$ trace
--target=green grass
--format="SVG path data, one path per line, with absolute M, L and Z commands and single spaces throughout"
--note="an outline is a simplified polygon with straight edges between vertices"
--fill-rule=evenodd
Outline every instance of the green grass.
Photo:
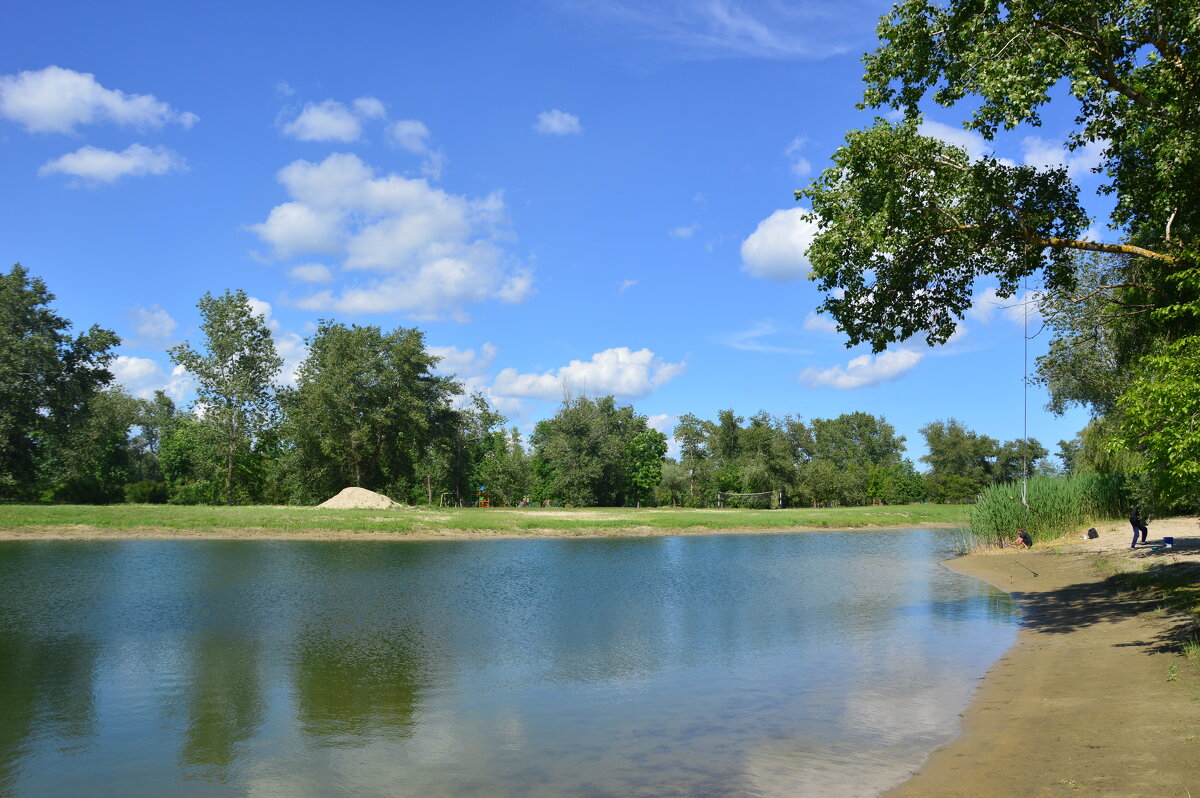
M 582 533 L 656 530 L 660 531 L 818 528 L 855 529 L 878 527 L 916 527 L 928 525 L 964 525 L 968 508 L 960 505 L 913 505 L 851 508 L 765 510 L 642 508 L 580 508 L 576 509 L 508 508 L 483 509 L 414 507 L 397 510 L 331 510 L 308 507 L 249 506 L 233 507 L 150 505 L 9 505 L 0 505 L 0 530 L 38 530 L 83 527 L 134 532 L 145 530 L 205 531 L 268 530 L 275 532 L 334 531 L 338 532 L 377 531 L 423 533 L 450 531 L 532 533 L 539 530 Z

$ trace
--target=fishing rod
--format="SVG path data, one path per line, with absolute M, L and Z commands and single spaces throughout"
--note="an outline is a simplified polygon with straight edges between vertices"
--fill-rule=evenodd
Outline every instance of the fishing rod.
M 1031 573 L 1034 577 L 1038 577 L 1038 573 L 1034 571 L 1018 561 L 1014 559 L 1013 562 Z

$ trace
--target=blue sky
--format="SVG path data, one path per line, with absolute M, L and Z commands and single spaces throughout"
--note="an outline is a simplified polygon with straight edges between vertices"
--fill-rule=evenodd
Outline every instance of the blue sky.
M 802 252 L 812 229 L 791 196 L 825 166 L 848 129 L 868 124 L 873 115 L 853 108 L 861 93 L 861 54 L 874 45 L 874 22 L 891 4 L 866 0 L 785 4 L 769 1 L 530 0 L 510 3 L 42 3 L 11 6 L 0 32 L 0 235 L 8 263 L 20 262 L 47 281 L 63 313 L 80 327 L 103 324 L 124 337 L 115 371 L 134 394 L 164 388 L 186 401 L 188 375 L 174 373 L 164 348 L 183 339 L 198 342 L 196 300 L 206 291 L 243 288 L 260 303 L 291 370 L 317 320 L 422 328 L 444 364 L 526 430 L 555 409 L 563 393 L 616 393 L 667 432 L 681 413 L 713 419 L 720 408 L 821 418 L 858 410 L 884 415 L 907 437 L 911 456 L 923 455 L 922 424 L 952 417 L 1000 440 L 1021 436 L 1023 339 L 1019 313 L 978 285 L 978 302 L 951 343 L 934 349 L 914 340 L 878 356 L 852 349 L 813 312 L 820 301 Z M 1103 232 L 1108 206 L 1095 197 L 1094 153 L 1061 148 L 1074 110 L 1062 105 L 1036 130 L 1013 131 L 994 147 L 1014 162 L 1068 165 Z M 1085 413 L 1050 416 L 1041 390 L 1029 390 L 1029 432 L 1049 447 L 1084 426 Z M 967 112 L 931 108 L 927 130 L 979 153 L 992 148 L 958 126 Z M 1029 363 L 1045 349 L 1044 335 L 1029 342 Z

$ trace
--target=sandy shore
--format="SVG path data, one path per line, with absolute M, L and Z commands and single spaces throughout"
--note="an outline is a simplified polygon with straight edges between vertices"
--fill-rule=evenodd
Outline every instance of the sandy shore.
M 797 526 L 758 528 L 748 526 L 730 529 L 701 526 L 672 528 L 633 525 L 617 527 L 577 528 L 530 528 L 518 530 L 444 529 L 395 531 L 379 530 L 345 530 L 238 527 L 199 529 L 184 529 L 148 526 L 113 528 L 79 524 L 0 529 L 0 541 L 69 540 L 283 540 L 306 541 L 420 541 L 569 538 L 657 537 L 672 536 L 748 534 L 792 534 L 798 532 L 861 532 L 909 529 L 960 528 L 958 523 L 916 523 L 846 527 L 809 527 Z
M 1127 524 L 1106 526 L 1099 540 L 1071 542 L 1023 553 L 978 554 L 950 561 L 949 567 L 984 580 L 1012 594 L 1022 611 L 1022 625 L 1016 644 L 988 672 L 963 716 L 961 737 L 934 753 L 909 781 L 884 795 L 890 798 L 952 796 L 956 798 L 1086 795 L 1200 798 L 1200 669 L 1177 652 L 1181 619 L 1163 616 L 1152 602 L 1117 594 L 1104 580 L 1114 571 L 1157 566 L 1200 567 L 1200 527 L 1194 518 L 1150 522 L 1151 545 L 1167 534 L 1176 537 L 1176 549 L 1129 549 L 1130 529 Z

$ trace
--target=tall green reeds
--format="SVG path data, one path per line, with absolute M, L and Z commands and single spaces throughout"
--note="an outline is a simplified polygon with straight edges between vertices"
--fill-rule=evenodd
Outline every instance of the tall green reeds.
M 1095 522 L 1121 517 L 1126 504 L 1123 475 L 1104 475 L 1087 474 L 1071 477 L 1034 477 L 1029 480 L 1027 496 L 1028 508 L 1021 503 L 1021 483 L 1004 483 L 992 486 L 984 491 L 969 512 L 969 526 L 977 542 L 986 545 L 997 545 L 1013 540 L 1020 528 L 1025 529 L 1035 542 L 1053 540 L 1071 532 L 1082 531 Z

